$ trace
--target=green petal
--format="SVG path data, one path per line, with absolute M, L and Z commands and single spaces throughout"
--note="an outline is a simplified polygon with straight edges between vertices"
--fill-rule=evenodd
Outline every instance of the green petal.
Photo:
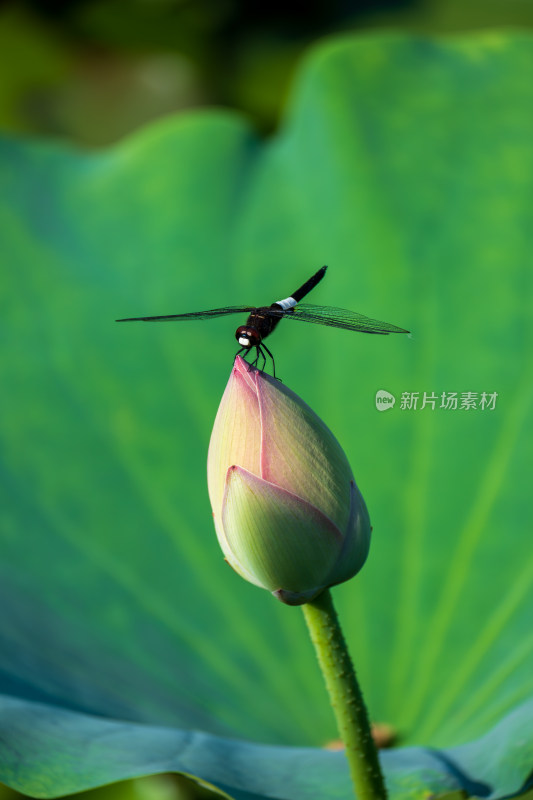
M 281 589 L 291 592 L 299 593 L 321 588 L 338 557 L 342 546 L 342 537 L 335 525 L 317 509 L 302 499 L 266 481 L 239 467 L 233 467 L 229 473 L 223 511 L 223 525 L 226 539 L 235 559 L 261 583 L 264 588 L 274 591 Z
M 350 517 L 344 537 L 344 541 L 342 550 L 332 572 L 328 577 L 328 586 L 342 583 L 357 574 L 364 564 L 368 555 L 372 529 L 368 512 L 365 502 L 354 481 L 352 481 L 350 489 L 351 493 Z

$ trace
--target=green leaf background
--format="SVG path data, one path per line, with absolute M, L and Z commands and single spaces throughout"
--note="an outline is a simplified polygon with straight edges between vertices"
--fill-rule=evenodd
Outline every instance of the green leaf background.
M 117 317 L 184 312 L 243 302 L 262 305 L 286 296 L 325 262 L 330 268 L 312 302 L 347 307 L 413 330 L 413 338 L 364 336 L 312 326 L 280 325 L 271 341 L 279 376 L 318 412 L 344 445 L 375 526 L 369 560 L 359 577 L 334 592 L 372 718 L 395 725 L 403 743 L 445 747 L 474 740 L 532 695 L 533 678 L 531 514 L 528 493 L 533 450 L 530 423 L 532 394 L 531 255 L 533 240 L 533 50 L 530 36 L 491 33 L 439 41 L 383 35 L 327 41 L 311 53 L 297 79 L 284 124 L 277 136 L 262 142 L 241 117 L 217 110 L 169 118 L 102 152 L 83 152 L 51 143 L 3 141 L 0 152 L 1 366 L 0 419 L 1 437 L 0 688 L 7 694 L 57 708 L 137 723 L 191 729 L 275 745 L 318 746 L 335 737 L 333 722 L 299 609 L 286 608 L 226 568 L 214 536 L 205 483 L 205 460 L 210 428 L 233 360 L 236 317 L 183 325 L 114 325 Z M 498 392 L 495 410 L 399 409 L 401 392 Z M 395 409 L 378 414 L 373 397 L 380 388 L 396 394 Z M 517 791 L 533 762 L 528 749 L 509 791 Z

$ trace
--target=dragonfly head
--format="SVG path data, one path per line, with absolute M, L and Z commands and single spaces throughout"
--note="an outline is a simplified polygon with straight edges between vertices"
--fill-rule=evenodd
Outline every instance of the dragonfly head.
M 259 333 L 255 328 L 245 325 L 238 327 L 235 334 L 237 340 L 241 347 L 250 348 L 260 346 L 262 339 Z

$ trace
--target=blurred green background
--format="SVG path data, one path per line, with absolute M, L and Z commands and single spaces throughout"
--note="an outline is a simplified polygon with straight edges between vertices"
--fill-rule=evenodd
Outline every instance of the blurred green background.
M 99 147 L 117 141 L 148 122 L 171 113 L 208 106 L 232 108 L 244 112 L 260 134 L 267 135 L 277 128 L 297 65 L 310 45 L 333 34 L 387 28 L 436 34 L 481 29 L 494 26 L 533 27 L 533 0 L 498 2 L 448 0 L 352 2 L 270 3 L 266 11 L 242 0 L 200 0 L 196 2 L 173 0 L 102 0 L 81 2 L 6 2 L 0 7 L 0 130 L 6 134 L 59 138 L 87 147 Z M 183 779 L 159 777 L 130 782 L 88 794 L 114 800 L 164 800 L 205 796 Z M 144 306 L 119 309 L 118 314 L 158 311 Z M 16 794 L 0 786 L 0 800 Z M 391 322 L 409 325 L 400 312 Z
M 90 146 L 113 142 L 146 122 L 169 113 L 204 106 L 221 106 L 242 110 L 260 132 L 267 133 L 275 129 L 283 109 L 295 67 L 305 50 L 319 39 L 337 33 L 393 28 L 422 33 L 443 33 L 506 26 L 533 27 L 533 3 L 529 0 L 314 0 L 310 2 L 273 2 L 258 5 L 240 0 L 37 0 L 30 2 L 3 2 L 0 11 L 0 129 L 11 132 L 62 137 Z

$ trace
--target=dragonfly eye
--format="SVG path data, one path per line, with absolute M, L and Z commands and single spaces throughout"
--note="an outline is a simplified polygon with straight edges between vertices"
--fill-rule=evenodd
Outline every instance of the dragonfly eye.
M 249 347 L 258 346 L 261 342 L 261 337 L 257 331 L 247 326 L 239 326 L 235 335 L 238 342 L 242 347 Z

